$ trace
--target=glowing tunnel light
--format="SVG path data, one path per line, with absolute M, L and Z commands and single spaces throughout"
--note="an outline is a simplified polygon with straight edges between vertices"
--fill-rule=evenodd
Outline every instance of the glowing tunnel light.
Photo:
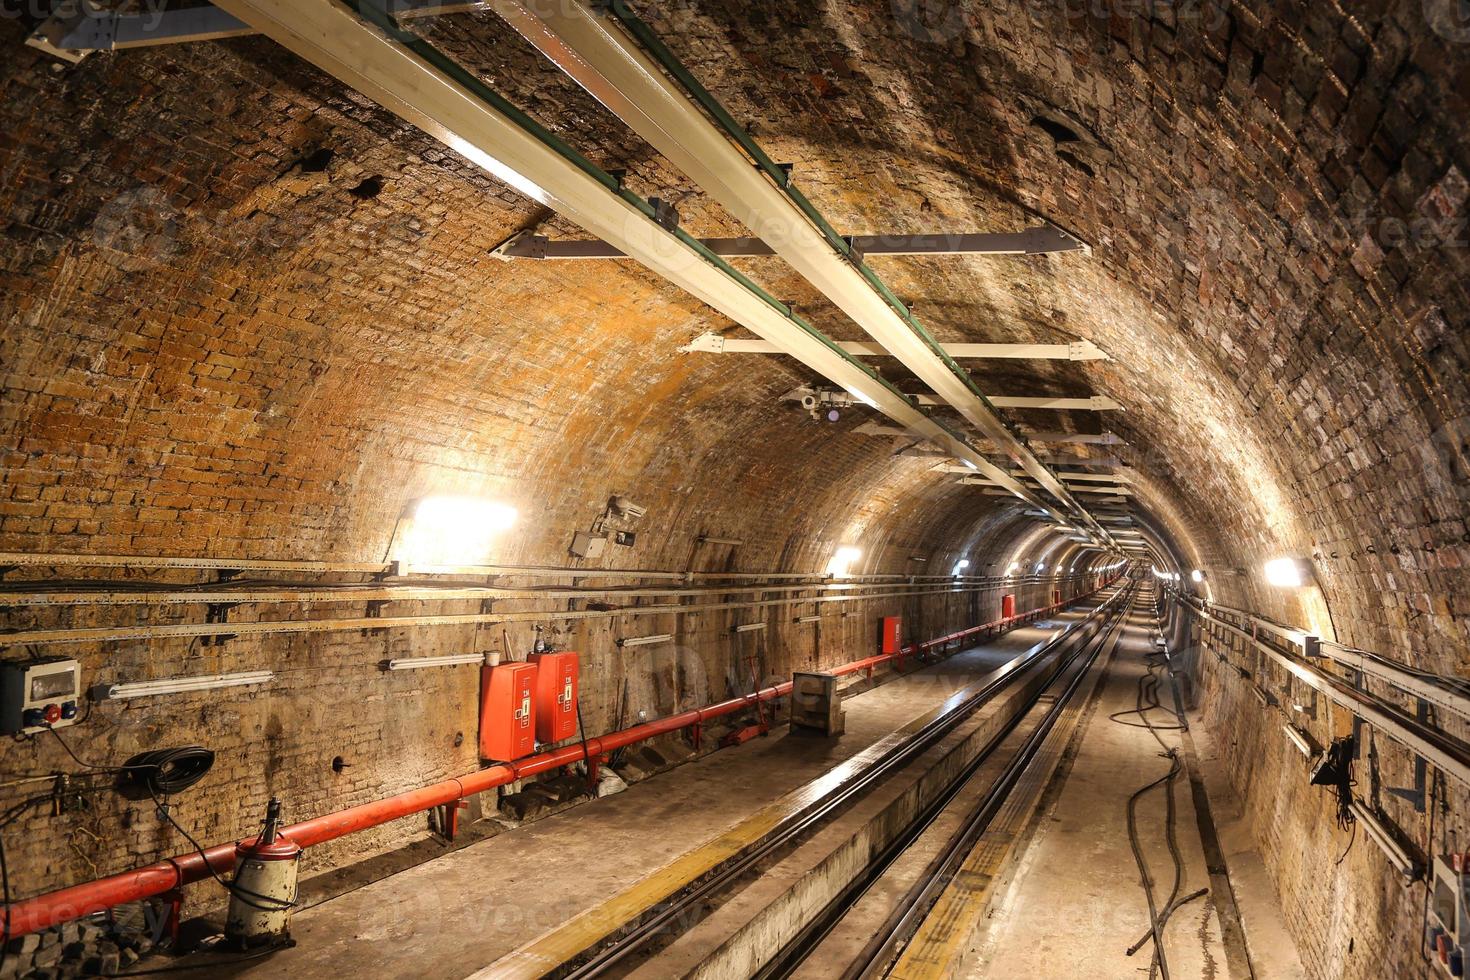
M 419 500 L 405 534 L 399 555 L 400 563 L 411 566 L 472 564 L 482 562 L 487 558 L 494 538 L 514 525 L 518 515 L 516 508 L 505 504 L 480 498 L 456 496 L 430 496 Z
M 1301 587 L 1305 580 L 1303 565 L 1298 559 L 1290 558 L 1277 558 L 1266 562 L 1263 569 L 1267 583 L 1273 586 L 1289 588 Z
M 840 578 L 849 576 L 851 567 L 861 556 L 861 552 L 858 548 L 849 546 L 840 547 L 829 561 L 826 570 L 827 575 Z

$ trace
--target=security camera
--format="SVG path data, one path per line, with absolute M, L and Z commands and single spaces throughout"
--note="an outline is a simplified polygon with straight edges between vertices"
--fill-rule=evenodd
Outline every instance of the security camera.
M 646 508 L 635 503 L 626 496 L 619 495 L 611 498 L 609 502 L 609 509 L 617 515 L 633 521 L 641 519 L 646 513 Z

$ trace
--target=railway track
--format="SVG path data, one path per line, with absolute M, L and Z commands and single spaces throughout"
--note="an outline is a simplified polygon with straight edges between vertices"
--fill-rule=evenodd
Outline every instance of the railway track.
M 883 975 L 1022 777 L 1101 655 L 1110 652 L 1135 601 L 1135 584 L 1125 581 L 1082 619 L 955 694 L 918 723 L 880 743 L 849 773 L 834 773 L 809 802 L 718 863 L 588 945 L 571 951 L 565 937 L 544 937 L 476 974 L 477 978 L 506 977 L 750 976 L 783 977 L 795 975 L 866 893 L 942 817 L 946 828 L 956 823 L 952 810 L 979 772 L 994 779 L 913 888 L 908 890 L 851 964 L 831 975 L 870 977 Z M 794 890 L 770 903 L 757 893 L 789 878 Z M 791 865 L 805 869 L 792 877 Z M 746 920 L 741 905 L 752 906 Z

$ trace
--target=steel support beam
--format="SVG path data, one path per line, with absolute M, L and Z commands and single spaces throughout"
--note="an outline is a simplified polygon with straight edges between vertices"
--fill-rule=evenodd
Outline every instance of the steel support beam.
M 1041 410 L 1107 411 L 1120 410 L 1124 407 L 1108 396 L 1099 395 L 1080 397 L 1033 396 L 1009 396 L 986 394 L 987 401 L 996 408 L 1030 409 Z M 925 406 L 941 406 L 947 404 L 942 400 L 926 394 L 914 394 L 909 397 L 917 404 Z
M 1086 244 L 1053 226 L 1043 225 L 1012 233 L 974 233 L 848 236 L 850 246 L 864 256 L 887 255 L 1018 255 L 1078 251 L 1091 254 Z M 627 257 L 625 253 L 609 243 L 597 240 L 554 240 L 524 231 L 512 237 L 494 249 L 492 254 L 504 259 L 561 260 L 607 260 Z M 714 254 L 726 257 L 772 256 L 778 254 L 772 246 L 757 237 L 702 238 L 701 243 Z
M 1088 516 L 1085 509 L 1011 431 L 965 373 L 864 264 L 860 253 L 831 229 L 781 170 L 645 29 L 636 43 L 627 32 L 642 26 L 616 4 L 604 15 L 575 0 L 543 5 L 526 0 L 493 0 L 492 8 L 516 30 L 746 226 L 776 247 L 781 257 L 981 433 L 991 439 L 1066 508 L 1081 515 L 1103 542 L 1108 533 Z
M 1107 486 L 1073 485 L 1069 483 L 1068 488 L 1074 492 L 1086 493 L 1107 494 L 1117 497 L 1134 496 L 1134 491 L 1123 487 Z M 969 485 L 986 486 L 996 486 L 995 482 L 983 477 L 972 475 L 962 478 L 959 482 Z
M 947 355 L 956 359 L 1039 359 L 1081 361 L 1110 359 L 1090 341 L 1083 340 L 1066 344 L 956 343 L 940 345 Z M 777 354 L 782 353 L 768 342 L 756 339 L 728 338 L 708 331 L 678 349 L 683 353 L 756 354 Z M 838 341 L 837 345 L 847 353 L 858 356 L 892 356 L 881 345 L 870 342 Z
M 1131 482 L 1131 478 L 1125 475 L 1088 473 L 1084 472 L 1066 472 L 1058 471 L 1057 476 L 1065 481 L 1093 482 L 1115 484 L 1126 484 Z M 953 473 L 968 474 L 973 472 L 970 468 L 962 465 L 947 464 L 935 467 L 935 471 Z M 1012 476 L 1022 479 L 1026 478 L 1024 474 L 1012 472 Z
M 1054 443 L 1069 443 L 1111 445 L 1124 444 L 1125 440 L 1112 433 L 1089 434 L 1083 433 L 1073 433 L 1054 431 L 1041 431 L 1037 432 L 1026 432 L 1022 434 L 1031 442 Z

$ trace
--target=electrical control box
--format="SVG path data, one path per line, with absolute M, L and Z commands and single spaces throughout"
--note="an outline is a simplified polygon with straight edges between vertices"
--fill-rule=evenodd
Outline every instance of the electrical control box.
M 546 743 L 558 742 L 576 736 L 578 728 L 577 702 L 578 694 L 579 666 L 578 654 L 563 651 L 534 654 L 528 659 L 537 666 L 534 701 L 536 740 Z
M 884 654 L 895 654 L 900 652 L 902 648 L 902 617 L 883 617 L 880 626 L 880 652 Z
M 77 721 L 80 699 L 80 668 L 77 661 L 68 659 L 0 663 L 0 734 L 29 734 L 72 725 Z
M 1016 615 L 1015 610 L 1015 594 L 1006 594 L 1002 596 L 1001 618 L 1007 620 L 1012 619 Z
M 1062 591 L 1059 589 L 1052 589 L 1052 606 L 1059 606 L 1062 601 Z
M 483 759 L 506 762 L 532 754 L 535 744 L 535 721 L 534 690 L 537 671 L 536 665 L 528 662 L 515 662 L 482 668 L 480 732 L 480 754 Z
M 1426 927 L 1426 939 L 1433 959 L 1445 973 L 1457 977 L 1465 976 L 1466 956 L 1470 954 L 1470 855 L 1459 853 L 1438 855 L 1434 857 L 1431 899 Z

